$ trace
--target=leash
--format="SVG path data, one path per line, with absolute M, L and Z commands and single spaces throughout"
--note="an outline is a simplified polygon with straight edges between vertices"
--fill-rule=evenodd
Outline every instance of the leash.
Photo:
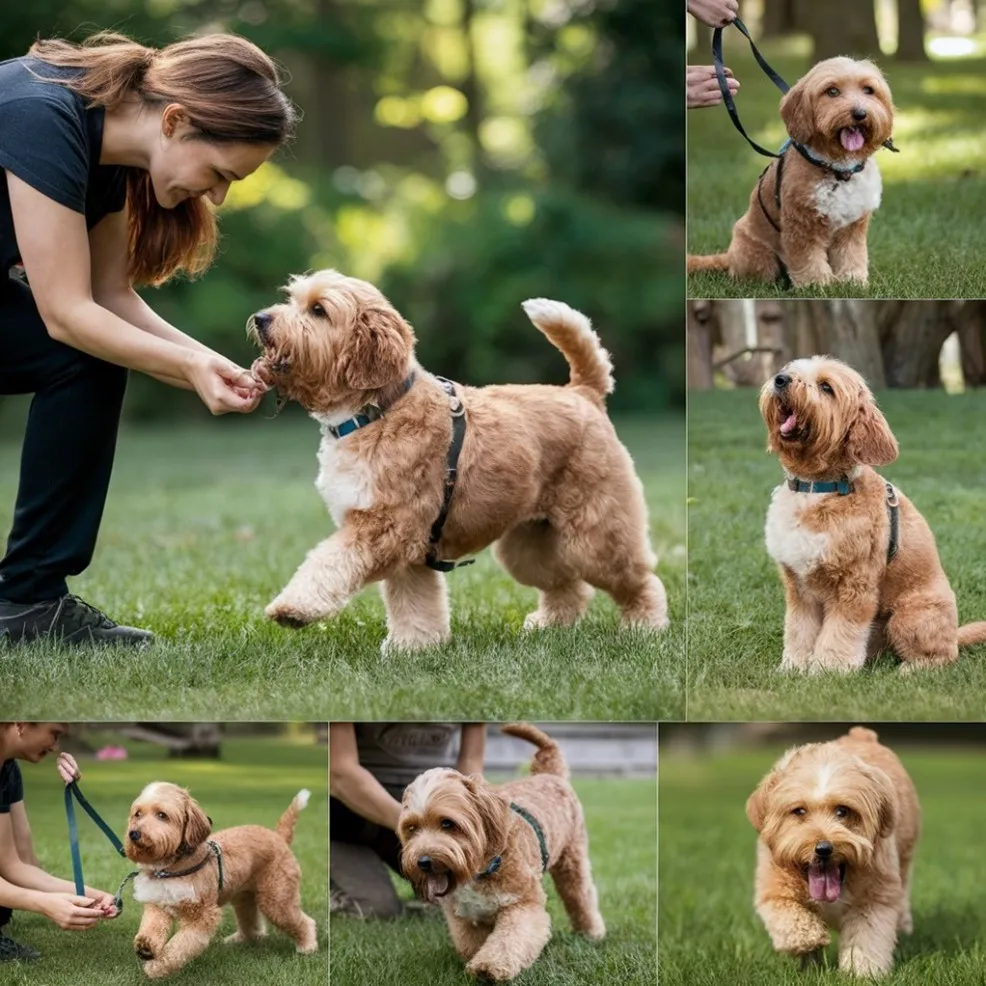
M 457 394 L 455 384 L 444 377 L 435 377 L 449 398 L 452 421 L 452 439 L 447 453 L 446 472 L 442 505 L 438 516 L 432 526 L 429 538 L 429 546 L 424 564 L 433 570 L 446 573 L 474 562 L 474 558 L 459 562 L 442 561 L 438 559 L 438 546 L 449 512 L 457 478 L 457 465 L 464 442 L 466 429 L 465 406 Z
M 77 823 L 74 806 L 75 800 L 103 833 L 119 855 L 125 858 L 125 852 L 122 844 L 113 831 L 83 795 L 76 781 L 74 781 L 65 787 L 65 808 L 69 833 L 70 848 L 76 894 L 85 897 L 85 884 L 83 873 Z M 135 870 L 121 884 L 114 901 L 118 911 L 122 913 L 123 905 L 122 892 L 127 883 L 138 874 Z

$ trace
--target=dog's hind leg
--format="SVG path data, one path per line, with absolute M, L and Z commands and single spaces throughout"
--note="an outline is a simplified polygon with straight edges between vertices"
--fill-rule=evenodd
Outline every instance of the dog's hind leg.
M 584 839 L 563 852 L 550 871 L 554 883 L 575 931 L 592 939 L 602 939 L 605 935 L 605 925 L 599 910 L 596 890 L 592 877 L 587 848 Z
M 898 931 L 907 934 L 911 934 L 913 930 L 913 920 L 910 903 L 910 883 L 912 860 L 909 856 L 901 859 L 901 881 L 902 887 L 901 900 L 897 926 Z
M 886 633 L 893 650 L 902 659 L 901 672 L 905 673 L 947 666 L 957 660 L 958 654 L 957 632 L 958 619 L 954 596 L 930 598 L 926 596 L 910 599 L 903 597 L 898 600 L 887 624 Z
M 250 892 L 243 892 L 236 895 L 231 901 L 236 915 L 237 931 L 224 939 L 224 944 L 236 944 L 261 938 L 266 935 L 266 924 L 257 904 L 254 894 Z
M 383 651 L 412 650 L 438 645 L 450 638 L 450 621 L 446 579 L 440 573 L 420 564 L 397 569 L 380 586 L 387 613 L 388 635 L 383 644 Z
M 298 883 L 297 879 L 290 879 L 279 868 L 275 873 L 272 866 L 260 881 L 256 891 L 257 905 L 267 920 L 293 939 L 298 953 L 309 954 L 316 952 L 318 948 L 316 922 L 302 911 L 300 904 Z
M 494 546 L 494 554 L 502 566 L 521 584 L 536 587 L 539 591 L 539 607 L 527 616 L 524 623 L 525 629 L 573 625 L 582 617 L 593 594 L 592 588 L 579 578 L 571 565 L 561 557 L 562 541 L 556 528 L 547 521 L 536 521 L 518 525 L 506 533 Z

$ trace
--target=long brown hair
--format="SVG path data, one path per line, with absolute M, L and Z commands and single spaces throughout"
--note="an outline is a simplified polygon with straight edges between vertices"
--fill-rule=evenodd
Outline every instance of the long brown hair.
M 118 33 L 100 31 L 79 44 L 60 39 L 38 40 L 28 53 L 50 65 L 83 69 L 76 77 L 54 79 L 88 99 L 89 103 L 111 109 L 137 94 L 146 104 L 181 103 L 197 138 L 214 142 L 281 145 L 291 138 L 298 114 L 281 89 L 282 82 L 275 63 L 252 43 L 236 35 L 218 34 L 189 38 L 158 49 L 146 47 Z M 129 273 L 135 283 L 160 284 L 182 270 L 192 276 L 206 269 L 214 257 L 217 241 L 215 214 L 201 198 L 189 198 L 170 210 L 163 208 L 156 200 L 148 171 L 129 167 L 127 195 L 129 230 Z

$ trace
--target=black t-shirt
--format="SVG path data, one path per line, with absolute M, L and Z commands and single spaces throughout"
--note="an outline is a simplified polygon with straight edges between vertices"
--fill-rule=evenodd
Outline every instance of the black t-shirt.
M 84 98 L 58 82 L 43 81 L 38 75 L 48 78 L 66 78 L 78 70 L 59 68 L 26 56 L 0 63 L 0 168 L 9 171 L 41 193 L 62 205 L 84 215 L 90 230 L 105 216 L 123 209 L 126 198 L 126 168 L 99 165 L 103 131 L 104 111 L 100 106 L 87 109 Z M 20 261 L 11 212 L 6 177 L 0 176 L 0 275 L 4 278 L 10 267 Z
M 20 769 L 15 759 L 4 760 L 0 768 L 0 814 L 9 813 L 11 806 L 23 800 L 23 787 Z

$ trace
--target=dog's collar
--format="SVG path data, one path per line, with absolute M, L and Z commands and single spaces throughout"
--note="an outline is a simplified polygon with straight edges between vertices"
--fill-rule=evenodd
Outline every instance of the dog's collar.
M 182 870 L 174 871 L 161 869 L 152 871 L 148 874 L 155 879 L 167 879 L 187 876 L 195 873 L 204 868 L 209 863 L 211 856 L 216 859 L 218 871 L 218 891 L 221 895 L 224 884 L 224 872 L 221 846 L 212 840 L 208 840 L 207 844 L 209 852 L 199 863 Z
M 848 181 L 856 174 L 864 170 L 867 162 L 865 159 L 851 167 L 841 167 L 818 156 L 805 145 L 789 137 L 781 149 L 782 154 L 789 146 L 793 146 L 804 159 L 815 166 L 832 172 L 838 181 Z
M 844 475 L 837 480 L 831 481 L 821 481 L 817 480 L 807 481 L 793 476 L 787 478 L 787 485 L 790 490 L 797 493 L 837 493 L 841 496 L 849 495 L 854 492 L 854 485 L 848 476 Z
M 410 390 L 414 383 L 416 375 L 413 369 L 401 384 L 395 394 L 389 401 L 379 404 L 370 403 L 363 406 L 355 415 L 336 426 L 327 426 L 326 430 L 336 439 L 340 439 L 359 429 L 367 426 L 380 418 L 387 410 Z
M 509 805 L 510 809 L 522 817 L 533 829 L 538 839 L 540 853 L 542 865 L 542 872 L 546 871 L 549 860 L 549 856 L 546 841 L 543 830 L 535 817 L 525 809 L 511 801 Z M 496 855 L 485 869 L 477 875 L 477 879 L 485 878 L 497 872 L 502 864 L 502 855 Z

